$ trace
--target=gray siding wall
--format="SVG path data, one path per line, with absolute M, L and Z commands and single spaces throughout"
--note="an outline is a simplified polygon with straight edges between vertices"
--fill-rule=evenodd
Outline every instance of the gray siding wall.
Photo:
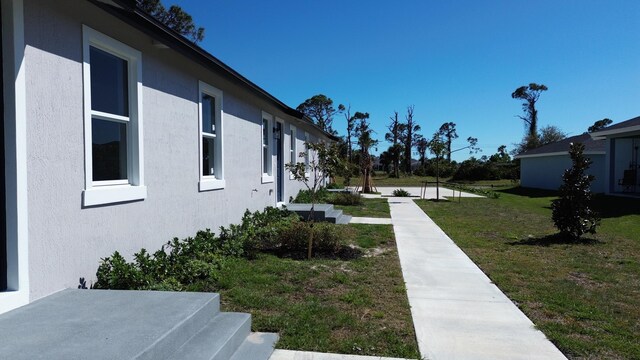
M 246 209 L 256 210 L 275 205 L 275 183 L 262 184 L 261 179 L 261 113 L 266 111 L 283 119 L 287 130 L 292 119 L 251 94 L 171 50 L 154 48 L 150 38 L 85 1 L 67 0 L 25 0 L 25 58 L 27 81 L 29 241 L 30 299 L 34 300 L 67 287 L 77 287 L 79 277 L 94 279 L 99 260 L 117 250 L 128 257 L 143 247 L 153 251 L 173 237 L 189 237 L 200 229 L 210 228 L 215 231 L 222 225 L 238 222 Z M 145 182 L 149 195 L 143 201 L 82 208 L 85 158 L 84 149 L 82 55 L 82 23 L 142 52 L 143 104 Z M 198 81 L 203 81 L 222 90 L 224 94 L 224 158 L 226 189 L 199 192 Z M 302 185 L 290 179 L 285 170 L 285 201 L 296 194 Z M 298 151 L 302 151 L 304 131 L 314 131 L 298 123 Z M 288 144 L 285 140 L 285 160 L 289 161 Z
M 562 183 L 562 177 L 564 170 L 573 166 L 569 155 L 559 155 L 555 156 L 546 156 L 531 158 L 521 158 L 521 177 L 520 181 L 522 187 L 555 190 L 559 188 Z M 591 189 L 593 192 L 600 193 L 605 191 L 605 155 L 585 155 L 592 159 L 593 163 L 587 173 L 594 176 L 595 180 L 592 182 Z

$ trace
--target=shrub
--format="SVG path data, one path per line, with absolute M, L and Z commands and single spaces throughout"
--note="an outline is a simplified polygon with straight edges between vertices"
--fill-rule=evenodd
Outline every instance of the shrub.
M 571 143 L 569 153 L 573 164 L 571 168 L 566 170 L 563 175 L 563 183 L 559 189 L 560 198 L 552 201 L 552 219 L 562 235 L 567 237 L 572 240 L 579 240 L 582 235 L 586 233 L 595 233 L 599 221 L 598 217 L 591 207 L 591 195 L 590 184 L 595 178 L 591 175 L 585 175 L 585 171 L 591 166 L 592 161 L 583 155 L 584 145 L 580 143 Z
M 343 189 L 344 187 L 335 182 L 332 182 L 326 186 L 326 189 Z
M 267 207 L 263 212 L 257 211 L 252 213 L 247 210 L 243 216 L 240 225 L 230 225 L 229 228 L 220 227 L 220 237 L 223 243 L 228 244 L 229 248 L 239 250 L 236 252 L 229 251 L 226 255 L 253 257 L 256 252 L 273 250 L 279 247 L 279 236 L 283 229 L 290 227 L 293 222 L 299 219 L 298 215 L 288 210 L 271 207 Z
M 293 202 L 296 203 L 311 203 L 311 192 L 308 190 L 300 190 Z M 317 190 L 315 203 L 321 203 L 326 202 L 331 193 L 324 188 L 320 188 L 322 189 Z
M 182 240 L 176 238 L 164 245 L 157 251 L 151 255 L 144 249 L 133 255 L 134 260 L 128 263 L 117 250 L 112 256 L 102 259 L 97 272 L 97 281 L 93 287 L 100 289 L 119 289 L 142 290 L 160 289 L 169 290 L 182 290 L 189 285 L 203 281 L 208 283 L 217 281 L 220 272 L 224 265 L 224 256 L 231 256 L 225 249 L 222 242 L 208 230 L 198 232 L 195 237 Z
M 339 193 L 334 193 L 328 200 L 329 203 L 336 205 L 362 205 L 362 197 L 359 193 L 347 192 L 341 192 Z
M 289 228 L 284 229 L 280 235 L 280 246 L 279 251 L 281 254 L 290 255 L 296 257 L 306 257 L 306 253 L 308 249 L 308 240 L 313 232 L 313 244 L 312 251 L 314 255 L 336 256 L 351 235 L 342 227 L 338 225 L 327 223 L 312 223 L 297 221 L 292 224 Z
M 394 190 L 393 191 L 393 196 L 398 197 L 409 197 L 410 195 L 411 194 L 407 191 L 403 189 L 396 189 Z

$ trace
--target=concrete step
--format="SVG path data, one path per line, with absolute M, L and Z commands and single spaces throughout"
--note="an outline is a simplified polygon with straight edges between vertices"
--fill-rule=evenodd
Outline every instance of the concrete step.
M 233 355 L 230 360 L 268 360 L 273 352 L 276 341 L 277 342 L 278 338 L 277 334 L 269 333 L 251 333 L 244 341 Z
M 314 209 L 313 219 L 318 222 L 331 221 L 327 219 L 327 215 L 335 211 L 333 204 L 315 204 Z M 310 212 L 311 208 L 311 204 L 289 204 L 286 206 L 288 210 L 295 212 L 302 217 L 302 219 L 306 221 L 309 217 Z
M 199 360 L 229 360 L 231 357 L 250 334 L 251 322 L 251 315 L 242 313 L 219 313 L 195 335 L 181 346 L 177 350 L 170 359 L 176 360 L 180 359 Z
M 347 224 L 351 222 L 352 216 L 350 215 L 343 214 L 336 220 L 336 224 Z
M 219 313 L 219 294 L 208 293 L 99 290 L 80 290 L 70 289 L 59 292 L 7 313 L 0 315 L 0 357 L 10 359 L 167 359 L 179 348 L 196 334 Z

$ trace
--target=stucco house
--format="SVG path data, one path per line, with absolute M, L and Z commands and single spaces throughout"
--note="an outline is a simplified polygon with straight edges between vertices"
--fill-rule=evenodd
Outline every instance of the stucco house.
M 199 230 L 238 222 L 246 209 L 255 210 L 286 203 L 302 186 L 284 168 L 286 162 L 307 160 L 299 156 L 305 141 L 336 140 L 302 115 L 222 62 L 136 8 L 134 0 L 1 0 L 2 32 L 2 135 L 1 160 L 0 314 L 63 289 L 77 286 L 79 277 L 93 279 L 100 259 L 116 250 L 130 255 L 142 248 L 155 249 L 173 237 L 187 237 Z
M 585 153 L 593 162 L 587 173 L 594 176 L 591 188 L 593 192 L 610 194 L 637 195 L 640 191 L 640 170 L 638 160 L 638 149 L 640 145 L 640 116 L 632 119 L 615 124 L 596 132 L 578 135 L 531 150 L 516 156 L 521 162 L 521 187 L 557 190 L 562 183 L 562 175 L 565 169 L 571 167 L 571 160 L 568 154 L 570 144 L 574 142 L 582 142 L 585 146 Z
M 515 156 L 516 159 L 520 159 L 520 183 L 522 187 L 542 189 L 557 190 L 563 182 L 562 177 L 564 170 L 572 167 L 572 162 L 569 156 L 569 148 L 571 143 L 580 142 L 585 145 L 585 149 L 584 154 L 592 160 L 593 162 L 587 173 L 593 175 L 595 178 L 591 186 L 592 192 L 603 193 L 605 188 L 605 183 L 603 175 L 605 170 L 605 142 L 600 140 L 595 140 L 587 133 L 574 136 L 536 148 Z

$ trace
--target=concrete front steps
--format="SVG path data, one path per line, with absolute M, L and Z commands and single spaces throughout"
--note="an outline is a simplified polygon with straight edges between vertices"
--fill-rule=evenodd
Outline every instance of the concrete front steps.
M 0 316 L 0 358 L 15 359 L 137 359 L 172 360 L 182 359 L 197 360 L 268 360 L 272 353 L 278 335 L 267 333 L 251 333 L 251 318 L 249 314 L 219 312 L 219 294 L 205 293 L 99 290 L 65 290 Z
M 336 210 L 332 204 L 315 204 L 313 217 L 314 221 L 323 222 L 328 222 L 338 224 L 348 224 L 351 219 L 350 215 L 343 214 L 343 210 Z M 304 220 L 308 219 L 311 208 L 311 204 L 290 204 L 286 205 L 287 209 L 296 213 L 301 216 Z

